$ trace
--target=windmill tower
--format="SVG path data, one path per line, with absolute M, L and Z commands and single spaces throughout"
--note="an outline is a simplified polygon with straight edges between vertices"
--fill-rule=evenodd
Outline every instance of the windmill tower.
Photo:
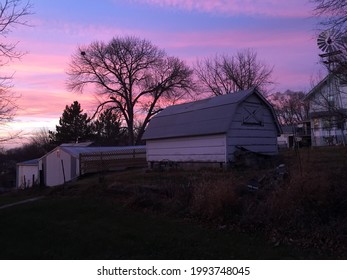
M 332 139 L 332 135 L 336 137 L 336 131 L 331 135 L 333 129 L 336 130 L 336 120 L 334 123 L 333 118 L 334 114 L 340 107 L 342 102 L 339 87 L 339 81 L 334 73 L 338 65 L 339 55 L 343 54 L 341 50 L 344 48 L 344 39 L 342 33 L 334 29 L 330 29 L 320 33 L 317 40 L 317 44 L 319 48 L 323 53 L 318 55 L 322 58 L 322 62 L 327 65 L 328 72 L 330 77 L 328 80 L 328 91 L 324 97 L 325 101 L 325 106 L 330 116 L 326 122 L 329 123 L 325 125 L 328 132 L 327 139 L 331 139 Z M 329 140 L 329 144 L 331 143 Z
M 334 29 L 330 29 L 320 33 L 317 40 L 317 45 L 324 53 L 318 55 L 323 59 L 323 63 L 327 65 L 328 71 L 330 75 L 336 70 L 337 64 L 339 58 L 338 55 L 342 54 L 341 48 L 342 50 L 344 47 L 344 39 L 342 33 Z M 334 88 L 332 88 L 333 84 L 329 88 L 329 97 L 333 92 Z

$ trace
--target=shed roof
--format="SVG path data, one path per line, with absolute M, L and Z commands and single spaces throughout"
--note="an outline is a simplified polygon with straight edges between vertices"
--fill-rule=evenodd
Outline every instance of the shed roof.
M 38 165 L 39 161 L 39 159 L 31 159 L 33 160 L 29 160 L 17 163 L 17 165 L 21 165 L 32 166 Z
M 93 142 L 80 142 L 76 143 L 64 143 L 59 146 L 62 146 L 77 147 L 85 147 L 92 146 Z
M 123 146 L 93 147 L 88 147 L 74 146 L 62 145 L 58 147 L 74 157 L 78 158 L 80 154 L 97 153 L 117 152 L 126 151 L 131 151 L 135 149 L 145 149 L 145 146 Z
M 259 97 L 269 107 L 272 112 L 277 124 L 277 128 L 280 130 L 276 119 L 272 107 L 259 92 L 255 88 L 230 94 L 223 95 L 197 101 L 172 106 L 168 107 L 156 115 L 149 124 L 142 138 L 143 140 L 167 138 L 188 136 L 209 135 L 226 133 L 228 130 L 233 117 L 239 104 L 253 94 Z

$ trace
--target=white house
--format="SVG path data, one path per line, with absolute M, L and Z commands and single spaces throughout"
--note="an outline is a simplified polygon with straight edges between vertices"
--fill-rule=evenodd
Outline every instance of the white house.
M 191 163 L 212 163 L 227 164 L 234 160 L 234 153 L 239 149 L 244 149 L 264 155 L 274 155 L 278 153 L 277 138 L 280 134 L 281 130 L 272 106 L 257 89 L 252 89 L 197 101 L 168 107 L 156 115 L 149 124 L 142 139 L 146 140 L 147 160 L 151 164 L 165 161 Z
M 282 133 L 278 138 L 278 144 L 279 148 L 286 148 L 303 147 L 307 147 L 311 146 L 311 131 L 310 122 L 308 121 L 303 121 L 301 122 L 296 124 L 290 125 L 285 125 L 281 126 Z
M 282 133 L 281 134 L 277 139 L 278 147 L 281 148 L 289 148 L 293 146 L 294 138 L 294 134 L 295 128 L 291 125 L 284 125 L 286 126 L 281 126 Z
M 30 160 L 18 163 L 17 162 L 16 169 L 16 187 L 19 188 L 27 188 L 39 183 L 39 159 L 33 159 L 35 160 Z
M 345 134 L 347 115 L 347 87 L 346 80 L 341 80 L 335 75 L 329 74 L 309 92 L 305 98 L 305 100 L 309 102 L 309 113 L 311 124 L 311 137 L 313 146 L 320 146 L 340 144 L 346 144 Z

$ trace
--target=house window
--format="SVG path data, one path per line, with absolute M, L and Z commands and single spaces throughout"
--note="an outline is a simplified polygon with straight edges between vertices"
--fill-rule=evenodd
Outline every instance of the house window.
M 344 130 L 345 126 L 345 119 L 343 118 L 338 118 L 338 116 L 335 120 L 336 128 L 340 130 Z
M 319 129 L 319 120 L 320 119 L 316 118 L 314 119 L 313 120 L 313 125 L 314 129 Z
M 347 85 L 347 76 L 345 75 L 343 75 L 339 77 L 339 81 L 341 86 L 343 86 Z
M 330 107 L 334 107 L 335 105 L 335 99 L 333 95 L 331 94 L 329 94 L 327 99 L 328 101 L 328 106 Z
M 324 118 L 323 121 L 323 128 L 327 130 L 329 130 L 333 128 L 333 122 L 331 118 L 327 117 L 328 118 Z
M 337 129 L 344 130 L 345 125 L 344 122 L 345 121 L 338 121 L 337 124 Z
M 260 106 L 244 106 L 243 109 L 243 124 L 246 125 L 263 125 L 263 108 Z

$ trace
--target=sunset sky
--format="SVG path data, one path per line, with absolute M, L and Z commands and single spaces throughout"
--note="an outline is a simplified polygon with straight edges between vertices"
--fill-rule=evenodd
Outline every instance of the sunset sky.
M 67 77 L 66 72 L 71 56 L 78 46 L 88 44 L 96 40 L 108 41 L 114 36 L 136 36 L 147 39 L 171 55 L 181 58 L 192 65 L 197 59 L 218 54 L 233 54 L 240 49 L 251 48 L 257 52 L 259 59 L 274 67 L 273 78 L 276 83 L 274 91 L 297 90 L 310 90 L 310 80 L 321 70 L 316 42 L 318 20 L 313 17 L 312 4 L 304 0 L 167 0 L 62 0 L 58 1 L 32 0 L 34 14 L 28 18 L 32 27 L 18 27 L 8 36 L 8 40 L 19 41 L 18 49 L 28 53 L 19 61 L 15 61 L 5 68 L 1 69 L 2 73 L 14 73 L 14 91 L 22 96 L 17 102 L 19 106 L 15 120 L 7 127 L 1 129 L 1 133 L 21 128 L 27 133 L 44 127 L 54 129 L 66 105 L 70 105 L 74 100 L 78 100 L 86 112 L 90 113 L 96 108 L 96 102 L 92 93 L 79 94 L 68 92 L 65 85 Z

